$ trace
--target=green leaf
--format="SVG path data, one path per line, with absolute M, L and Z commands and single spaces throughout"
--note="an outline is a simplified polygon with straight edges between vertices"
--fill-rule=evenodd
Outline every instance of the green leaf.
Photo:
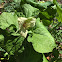
M 57 1 L 58 0 L 53 0 L 53 2 L 56 6 L 57 8 L 57 12 L 58 14 L 57 18 L 59 22 L 62 22 L 62 9 Z
M 44 3 L 39 3 L 39 7 L 41 4 L 41 8 L 43 6 L 45 8 L 46 8 L 54 3 L 50 2 L 52 1 L 48 1 Z
M 42 21 L 45 26 L 49 26 L 52 22 L 52 21 L 44 19 Z
M 46 10 L 42 11 L 41 11 L 39 16 L 41 19 L 45 19 L 49 20 L 53 19 L 56 14 L 56 9 L 55 9 L 52 7 L 48 7 Z M 41 16 L 42 16 L 42 17 L 41 18 Z
M 45 53 L 52 52 L 53 48 L 55 48 L 56 45 L 53 37 L 52 36 L 44 26 L 40 21 L 40 19 L 38 17 L 36 24 L 36 28 L 37 29 L 33 30 L 33 35 L 32 36 L 28 36 L 28 42 L 32 42 L 32 43 L 34 50 L 40 53 Z
M 49 26 L 52 22 L 52 21 L 56 14 L 56 9 L 53 8 L 53 7 L 49 7 L 45 10 L 40 12 L 39 15 L 40 18 L 45 26 Z
M 57 18 L 59 22 L 62 22 L 62 7 L 61 9 L 58 3 L 56 3 L 57 7 L 57 11 L 58 15 Z
M 20 51 L 18 52 L 22 52 L 22 48 L 23 48 L 22 44 L 24 40 L 24 38 L 20 35 L 14 33 L 13 35 L 12 35 L 6 31 L 4 30 L 0 30 L 0 35 L 1 33 L 3 37 L 1 38 L 0 47 L 4 49 L 5 51 L 11 55 L 14 55 L 14 53 Z
M 23 38 L 21 35 L 14 33 L 9 33 L 5 30 L 0 29 L 0 35 L 1 33 L 0 38 L 1 38 L 0 43 L 0 47 L 4 49 L 8 54 L 13 55 L 14 55 L 15 52 L 21 52 L 19 53 L 23 52 L 24 49 L 23 48 L 22 44 L 24 40 L 24 36 Z M 13 35 L 12 36 L 12 34 L 13 34 Z M 22 49 L 23 49 L 23 50 L 22 51 Z
M 23 4 L 22 7 L 23 12 L 25 16 L 25 17 L 29 17 L 37 15 L 38 12 L 39 14 L 39 10 L 38 9 L 33 7 L 29 4 Z
M 43 53 L 43 62 L 48 62 L 48 61 Z
M 7 52 L 11 55 L 14 55 L 15 52 L 17 52 L 22 49 L 22 43 L 24 40 L 24 38 L 20 36 L 15 38 L 11 36 L 9 40 L 8 38 L 7 41 L 5 45 L 5 48 Z
M 18 24 L 17 17 L 14 13 L 10 13 L 4 12 L 0 15 L 0 27 L 1 29 L 5 29 L 11 25 L 12 25 L 12 24 L 16 26 L 16 28 L 18 28 Z
M 55 16 L 57 11 L 55 11 L 57 10 L 52 7 L 49 7 L 45 10 L 40 12 L 39 15 L 40 18 L 45 26 L 49 26 L 52 22 L 52 21 Z
M 10 35 L 16 36 L 20 36 L 20 34 L 18 33 L 13 33 Z
M 19 61 L 24 62 L 41 62 L 42 60 L 42 54 L 40 54 L 34 51 L 33 47 L 32 47 L 31 43 L 29 43 L 26 41 L 25 40 L 23 44 L 25 49 L 24 50 L 22 53 L 18 53 L 18 56 L 16 53 L 16 59 L 17 57 L 16 62 L 21 62 Z
M 50 1 L 48 1 L 44 3 L 37 3 L 30 0 L 25 0 L 26 3 L 28 3 L 34 7 L 35 7 L 41 10 L 46 9 L 47 9 L 48 5 L 49 6 L 54 4 Z

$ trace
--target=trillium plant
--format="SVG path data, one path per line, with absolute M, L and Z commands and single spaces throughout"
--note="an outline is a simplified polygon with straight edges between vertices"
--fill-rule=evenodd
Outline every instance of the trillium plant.
M 53 52 L 57 46 L 55 40 L 55 39 L 52 35 L 52 33 L 51 33 L 53 29 L 51 27 L 50 31 L 48 27 L 55 21 L 52 19 L 56 18 L 58 21 L 59 22 L 61 23 L 62 21 L 62 9 L 58 2 L 55 0 L 52 1 L 54 2 L 50 1 L 46 1 L 45 3 L 45 1 L 29 0 L 15 0 L 12 2 L 10 1 L 9 5 L 7 5 L 7 8 L 4 4 L 4 11 L 1 13 L 0 18 L 0 51 L 4 53 L 3 58 L 0 58 L 0 60 L 8 60 L 8 62 L 49 62 L 46 57 L 46 54 L 49 54 Z M 11 4 L 11 2 L 12 3 L 12 7 Z M 57 59 L 53 60 L 54 61 Z
M 19 27 L 20 32 L 21 30 L 20 34 L 24 37 L 26 38 L 28 33 L 28 29 L 35 26 L 36 18 L 30 17 L 29 18 L 19 17 L 18 19 Z

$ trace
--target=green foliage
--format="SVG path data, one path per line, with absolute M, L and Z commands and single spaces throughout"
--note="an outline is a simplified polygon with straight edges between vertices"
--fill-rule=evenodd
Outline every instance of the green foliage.
M 49 26 L 52 22 L 53 18 L 54 18 L 56 13 L 56 9 L 52 7 L 48 7 L 48 8 L 40 12 L 39 17 L 40 17 L 42 21 L 45 26 Z M 42 16 L 42 17 L 41 18 L 41 16 Z
M 30 0 L 23 0 L 22 2 L 28 3 L 34 7 L 35 7 L 41 10 L 42 12 L 43 9 L 47 9 L 48 6 L 53 5 L 53 3 L 49 1 L 48 1 L 44 3 L 37 3 Z
M 0 47 L 1 47 L 4 49 L 11 55 L 14 55 L 14 53 L 17 51 L 19 52 L 19 50 L 23 48 L 22 43 L 24 41 L 24 38 L 23 37 L 19 36 L 18 37 L 17 36 L 15 37 L 6 32 L 5 32 L 0 29 L 0 34 L 3 34 L 3 36 L 5 36 L 5 38 L 4 41 L 2 41 L 0 42 Z M 22 50 L 20 52 L 22 52 Z M 1 32 L 2 31 L 2 33 Z M 3 32 L 4 32 L 4 33 Z
M 57 18 L 59 22 L 62 22 L 62 8 L 60 8 L 60 7 L 57 3 L 57 9 L 58 17 Z
M 16 62 L 21 62 L 19 61 L 24 62 L 41 62 L 42 60 L 42 54 L 40 54 L 36 52 L 35 51 L 32 46 L 30 42 L 29 44 L 28 42 L 24 40 L 23 46 L 24 44 L 25 50 L 23 51 L 24 52 L 20 54 L 20 52 L 17 57 L 16 55 L 17 60 L 16 58 Z
M 51 33 L 55 39 L 55 41 L 60 42 L 58 43 L 62 42 L 62 30 L 60 29 L 62 25 L 62 23 L 58 22 L 54 22 L 53 24 L 55 25 L 51 25 L 55 27 L 51 30 L 52 32 Z
M 6 50 L 10 55 L 14 55 L 15 52 L 19 52 L 19 51 L 22 47 L 22 43 L 24 39 L 23 37 L 18 37 L 14 39 L 9 39 L 11 40 L 8 39 L 5 46 Z M 22 52 L 21 50 L 20 52 Z
M 55 62 L 62 62 L 62 59 L 57 59 L 57 61 Z
M 37 12 L 38 14 L 39 12 L 39 10 L 38 9 L 33 7 L 29 4 L 23 4 L 22 7 L 23 12 L 25 16 L 25 17 L 29 17 L 39 15 L 35 13 Z
M 13 24 L 14 26 L 15 24 L 16 28 L 18 28 L 18 24 L 17 17 L 14 13 L 10 13 L 4 12 L 0 15 L 0 27 L 1 29 L 5 29 L 9 27 L 9 26 Z
M 58 16 L 57 18 L 59 22 L 62 22 L 62 9 L 58 2 L 55 0 L 53 0 L 54 4 L 56 4 Z
M 57 4 L 56 0 L 53 0 L 53 2 L 49 1 L 45 2 L 41 1 L 40 2 L 36 2 L 36 0 L 16 0 L 10 1 L 12 0 L 6 0 L 6 4 L 5 2 L 3 10 L 5 11 L 0 15 L 0 52 L 5 52 L 3 57 L 6 57 L 2 59 L 1 57 L 0 59 L 4 60 L 5 60 L 5 59 L 10 61 L 8 62 L 14 62 L 12 61 L 17 62 L 48 62 L 47 58 L 46 60 L 46 55 L 43 53 L 49 54 L 51 52 L 53 56 L 50 61 L 62 62 L 61 61 L 60 59 L 59 61 L 59 52 L 60 54 L 62 53 L 61 51 L 60 53 L 61 49 L 58 49 L 59 45 L 56 45 L 55 40 L 57 43 L 59 39 L 60 43 L 59 41 L 60 44 L 62 41 L 61 42 L 62 34 L 62 30 L 57 28 L 62 27 L 61 23 L 62 21 L 62 8 L 58 5 L 60 4 Z M 54 18 L 57 18 L 55 21 Z M 58 18 L 58 21 L 57 23 L 57 20 Z M 61 48 L 61 45 L 60 46 Z M 55 48 L 57 49 L 54 49 Z
M 5 50 L 0 47 L 0 51 L 5 52 Z
M 31 37 L 29 35 L 28 40 L 28 42 L 32 42 L 33 47 L 35 50 L 36 51 L 40 53 L 46 53 L 51 52 L 54 47 L 55 49 L 56 44 L 55 46 L 55 42 L 54 39 L 51 35 L 43 25 L 42 22 L 41 24 L 39 19 L 38 18 L 36 24 L 36 28 L 37 29 L 33 30 L 33 33 Z

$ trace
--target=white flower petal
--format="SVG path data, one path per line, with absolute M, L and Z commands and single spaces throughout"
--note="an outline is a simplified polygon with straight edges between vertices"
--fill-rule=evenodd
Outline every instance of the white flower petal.
M 20 33 L 25 39 L 28 33 L 28 30 L 22 29 Z
M 31 17 L 27 18 L 23 17 L 19 17 L 18 20 L 19 26 L 19 30 L 21 30 L 20 34 L 24 37 L 26 38 L 27 34 L 28 34 L 28 30 L 27 29 L 31 28 L 29 27 L 34 27 L 36 22 L 36 18 Z

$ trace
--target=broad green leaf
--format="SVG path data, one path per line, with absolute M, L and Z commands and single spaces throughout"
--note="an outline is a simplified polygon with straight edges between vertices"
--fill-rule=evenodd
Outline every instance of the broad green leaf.
M 25 17 L 29 17 L 37 15 L 39 12 L 39 10 L 38 9 L 33 7 L 29 4 L 23 4 L 22 7 L 23 12 L 25 16 Z
M 24 44 L 24 48 L 25 48 L 23 52 L 21 53 L 16 54 L 16 56 L 17 57 L 13 56 L 18 59 L 14 59 L 17 61 L 15 62 L 21 62 L 19 61 L 24 62 L 42 62 L 42 54 L 40 54 L 34 51 L 33 47 L 32 47 L 31 43 L 29 43 L 26 41 L 24 41 L 23 46 Z
M 43 62 L 48 62 L 48 61 L 43 53 Z
M 37 29 L 33 30 L 33 35 L 32 36 L 28 36 L 28 42 L 32 42 L 32 43 L 34 50 L 40 53 L 45 53 L 52 52 L 53 48 L 55 48 L 56 45 L 53 37 L 52 36 L 44 26 L 40 21 L 38 17 L 36 24 L 36 28 Z
M 5 29 L 11 25 L 15 25 L 16 27 L 17 28 L 18 28 L 18 24 L 17 17 L 14 13 L 10 13 L 4 12 L 0 15 L 0 27 L 1 29 Z

